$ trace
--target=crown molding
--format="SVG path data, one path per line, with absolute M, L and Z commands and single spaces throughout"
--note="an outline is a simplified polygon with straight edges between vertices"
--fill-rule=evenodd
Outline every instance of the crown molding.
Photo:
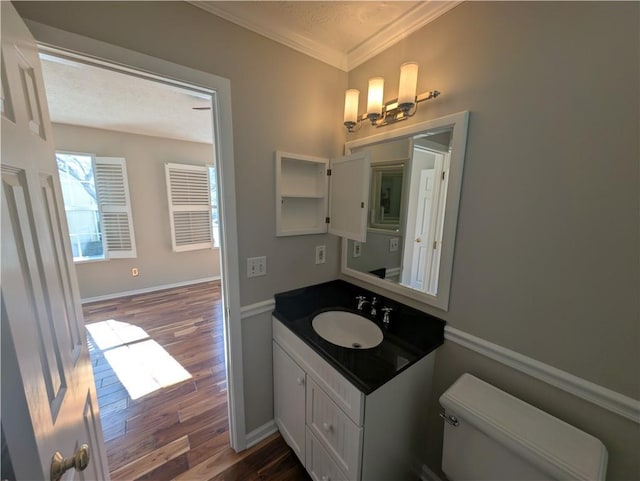
M 197 7 L 231 22 L 268 38 L 309 56 L 342 70 L 347 72 L 347 54 L 335 49 L 329 48 L 319 43 L 302 36 L 290 30 L 273 28 L 253 22 L 247 19 L 228 12 L 209 2 L 197 1 L 187 1 Z
M 347 71 L 351 70 L 377 55 L 439 17 L 448 11 L 460 4 L 463 0 L 441 1 L 436 1 L 428 0 L 421 3 L 409 11 L 404 15 L 392 23 L 386 26 L 369 39 L 351 51 L 347 55 Z
M 312 40 L 287 29 L 280 29 L 262 25 L 226 11 L 211 2 L 191 0 L 186 2 L 224 19 L 275 41 L 346 72 L 360 65 L 406 37 L 461 3 L 463 0 L 441 1 L 429 0 L 422 2 L 397 20 L 381 29 L 374 35 L 360 45 L 349 52 L 345 52 L 327 47 L 321 43 Z

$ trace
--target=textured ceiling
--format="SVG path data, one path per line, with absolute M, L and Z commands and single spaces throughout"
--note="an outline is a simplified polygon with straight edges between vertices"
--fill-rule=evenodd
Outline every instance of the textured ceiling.
M 209 106 L 209 96 L 153 81 L 126 75 L 105 69 L 41 54 L 41 60 L 50 115 L 52 122 L 98 128 L 195 142 L 212 143 L 211 110 L 193 110 L 193 107 Z
M 196 6 L 343 70 L 348 71 L 374 56 L 457 5 L 460 1 L 438 1 L 427 0 L 418 2 L 406 1 L 190 1 Z
M 221 1 L 189 1 L 194 5 L 345 71 L 357 66 L 460 3 L 459 1 L 405 1 L 378 2 L 374 1 Z M 199 142 L 212 143 L 211 111 L 196 111 L 191 108 L 209 104 L 208 100 L 193 92 L 95 67 L 44 55 L 42 60 L 50 113 L 53 122 L 84 126 Z

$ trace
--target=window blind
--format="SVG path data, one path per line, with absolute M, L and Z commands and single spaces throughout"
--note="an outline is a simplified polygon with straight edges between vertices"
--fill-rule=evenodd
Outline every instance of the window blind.
M 125 158 L 103 157 L 95 157 L 94 174 L 104 242 L 108 258 L 129 258 L 136 257 L 136 249 L 126 168 Z
M 213 248 L 212 221 L 212 216 L 208 167 L 182 164 L 166 163 L 165 167 L 173 250 L 177 252 L 209 248 Z

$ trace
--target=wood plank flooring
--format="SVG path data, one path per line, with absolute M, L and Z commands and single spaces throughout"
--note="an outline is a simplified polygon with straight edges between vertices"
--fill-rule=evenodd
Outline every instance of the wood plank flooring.
M 277 433 L 250 449 L 236 454 L 229 446 L 227 407 L 227 391 L 223 339 L 223 323 L 220 284 L 216 281 L 83 305 L 85 323 L 89 326 L 99 322 L 107 335 L 88 336 L 111 477 L 114 481 L 149 480 L 208 480 L 212 481 L 255 480 L 293 481 L 311 479 L 288 446 Z M 133 400 L 112 366 L 115 350 L 127 350 L 128 356 L 143 344 L 148 347 L 154 340 L 192 376 L 188 379 L 161 388 Z M 146 386 L 154 376 L 153 370 L 158 368 L 159 361 L 142 360 L 151 375 L 134 381 L 135 387 Z M 145 371 L 129 361 L 125 374 Z

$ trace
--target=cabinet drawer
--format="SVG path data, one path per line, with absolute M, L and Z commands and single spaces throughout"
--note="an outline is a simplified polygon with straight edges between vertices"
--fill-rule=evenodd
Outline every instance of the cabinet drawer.
M 322 388 L 355 423 L 361 425 L 363 421 L 364 405 L 364 395 L 333 367 L 318 354 L 314 351 L 282 323 L 276 319 L 272 317 L 273 338 L 309 376 L 313 377 L 314 381 Z
M 306 435 L 306 468 L 314 481 L 349 481 L 350 478 L 345 475 L 339 468 L 309 428 L 307 428 Z
M 359 479 L 360 472 L 363 430 L 358 426 L 342 411 L 312 379 L 307 378 L 307 390 L 306 423 L 308 428 L 324 446 L 339 468 L 351 479 Z

